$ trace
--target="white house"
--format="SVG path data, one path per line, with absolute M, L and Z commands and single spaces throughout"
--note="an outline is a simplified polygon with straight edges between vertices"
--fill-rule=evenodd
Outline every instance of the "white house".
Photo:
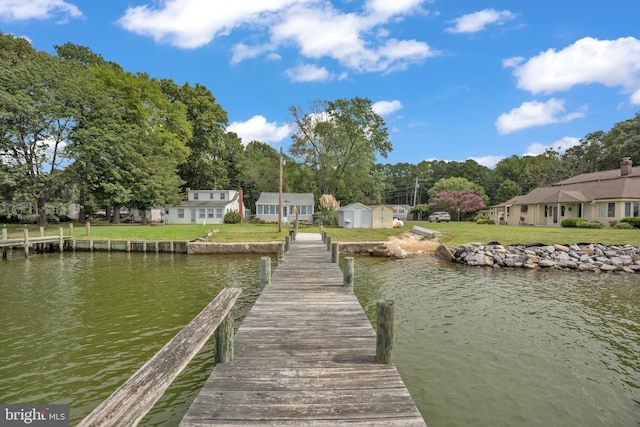
M 162 219 L 167 224 L 222 224 L 226 213 L 232 211 L 240 213 L 243 218 L 247 215 L 247 211 L 244 205 L 242 191 L 228 190 L 193 190 L 187 189 L 187 200 L 178 205 L 167 205 L 162 208 Z
M 407 205 L 391 205 L 392 209 L 393 207 L 394 217 L 399 219 L 402 220 L 407 220 L 408 218 L 409 211 L 411 210 L 411 206 Z
M 287 223 L 291 221 L 294 207 L 295 207 L 299 221 L 305 221 L 309 223 L 313 223 L 314 206 L 314 197 L 313 193 L 282 193 L 282 214 L 283 222 Z M 278 193 L 262 192 L 256 204 L 256 216 L 265 221 L 279 221 L 279 216 L 278 209 L 280 202 Z

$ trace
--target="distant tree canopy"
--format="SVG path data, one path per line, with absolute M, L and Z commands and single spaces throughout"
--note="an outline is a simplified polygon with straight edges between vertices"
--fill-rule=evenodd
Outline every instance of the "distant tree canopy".
M 179 85 L 169 79 L 154 79 L 144 73 L 130 73 L 87 48 L 69 43 L 54 47 L 57 55 L 36 51 L 26 39 L 0 34 L 0 218 L 18 215 L 15 206 L 27 202 L 36 207 L 40 224 L 46 224 L 47 205 L 79 204 L 81 217 L 98 209 L 128 207 L 143 209 L 183 200 L 185 187 L 204 189 L 243 189 L 246 203 L 253 212 L 261 191 L 278 192 L 280 153 L 264 142 L 254 140 L 245 145 L 235 133 L 227 132 L 228 116 L 209 89 L 199 83 Z M 284 165 L 283 189 L 288 192 L 309 192 L 330 195 L 343 204 L 352 202 L 420 205 L 426 213 L 442 193 L 473 191 L 487 206 L 578 174 L 618 168 L 622 157 L 629 157 L 640 166 L 640 115 L 613 125 L 610 131 L 595 130 L 562 154 L 549 150 L 537 156 L 511 156 L 500 161 L 493 170 L 471 160 L 388 164 L 376 163 L 393 149 L 384 120 L 373 111 L 370 99 L 357 98 L 310 102 L 307 112 L 298 106 L 288 107 L 295 127 L 288 153 L 283 153 Z

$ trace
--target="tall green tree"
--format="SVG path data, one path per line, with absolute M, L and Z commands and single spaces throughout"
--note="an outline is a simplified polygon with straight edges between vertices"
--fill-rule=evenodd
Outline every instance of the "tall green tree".
M 502 203 L 512 198 L 521 194 L 521 189 L 519 185 L 513 181 L 509 179 L 505 179 L 500 185 L 497 190 L 496 196 L 494 200 L 496 204 Z
M 290 153 L 312 171 L 319 193 L 335 195 L 338 200 L 347 202 L 361 200 L 367 197 L 371 199 L 380 200 L 384 188 L 383 175 L 375 171 L 376 154 L 385 157 L 393 148 L 388 139 L 388 132 L 383 119 L 373 111 L 370 99 L 356 97 L 351 99 L 339 99 L 335 101 L 318 101 L 310 105 L 311 111 L 307 113 L 300 107 L 290 106 L 290 112 L 296 126 Z
M 631 119 L 616 123 L 611 129 L 602 136 L 602 151 L 598 163 L 599 170 L 606 170 L 618 168 L 623 157 L 630 157 L 635 165 L 640 165 L 640 111 Z
M 59 171 L 66 166 L 65 147 L 74 124 L 74 117 L 69 106 L 77 95 L 79 89 L 74 79 L 79 70 L 73 64 L 65 63 L 57 58 L 43 52 L 37 52 L 23 39 L 0 34 L 0 85 L 3 89 L 0 93 L 0 155 L 16 171 L 17 187 L 14 194 L 18 201 L 36 203 L 39 225 L 46 225 L 46 203 L 54 196 L 55 192 L 60 186 Z
M 171 80 L 165 79 L 160 81 L 162 90 L 168 97 L 171 102 L 179 102 L 186 107 L 186 116 L 191 129 L 191 137 L 187 142 L 190 152 L 188 159 L 179 168 L 180 177 L 186 182 L 183 186 L 198 189 L 228 189 L 230 184 L 230 169 L 234 167 L 234 162 L 228 159 L 242 150 L 242 146 L 236 143 L 233 137 L 229 138 L 225 133 L 225 129 L 228 123 L 227 113 L 217 102 L 210 90 L 204 86 L 199 84 L 192 86 L 186 83 L 180 87 Z

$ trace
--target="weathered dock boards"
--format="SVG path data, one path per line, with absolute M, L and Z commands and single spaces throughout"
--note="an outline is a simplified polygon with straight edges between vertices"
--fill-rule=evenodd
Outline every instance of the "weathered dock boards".
M 334 426 L 339 425 L 360 426 L 426 426 L 395 366 L 375 363 L 376 335 L 352 290 L 343 286 L 343 276 L 337 264 L 331 262 L 331 255 L 318 234 L 299 233 L 283 262 L 273 271 L 271 286 L 265 288 L 235 335 L 235 361 L 217 365 L 182 421 L 181 426 L 294 425 Z

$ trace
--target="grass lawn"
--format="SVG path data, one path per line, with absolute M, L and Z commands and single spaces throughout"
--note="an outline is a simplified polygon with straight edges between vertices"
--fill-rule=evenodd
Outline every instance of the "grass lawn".
M 566 244 L 578 243 L 629 244 L 640 247 L 640 230 L 586 229 L 551 227 L 513 226 L 478 224 L 466 222 L 432 223 L 424 222 L 405 222 L 405 227 L 398 229 L 347 229 L 335 227 L 324 227 L 334 242 L 373 241 L 385 241 L 388 237 L 411 229 L 412 225 L 416 225 L 442 232 L 441 241 L 451 247 L 471 242 L 499 242 L 505 245 L 519 243 L 530 244 L 534 243 L 551 244 L 555 243 Z M 145 240 L 191 240 L 197 238 L 204 238 L 209 232 L 216 231 L 205 240 L 215 242 L 250 242 L 283 241 L 291 227 L 283 225 L 283 231 L 279 233 L 277 224 L 169 225 L 154 227 L 148 225 L 130 224 L 116 225 L 93 223 L 88 237 L 84 225 L 74 224 L 74 237 L 78 239 Z M 50 225 L 45 230 L 45 235 L 58 235 L 59 227 L 63 227 L 64 235 L 69 235 L 69 224 Z M 23 236 L 24 225 L 7 225 L 9 238 L 18 238 Z M 29 237 L 40 236 L 39 226 L 29 225 Z M 319 232 L 319 226 L 299 227 L 299 232 Z

